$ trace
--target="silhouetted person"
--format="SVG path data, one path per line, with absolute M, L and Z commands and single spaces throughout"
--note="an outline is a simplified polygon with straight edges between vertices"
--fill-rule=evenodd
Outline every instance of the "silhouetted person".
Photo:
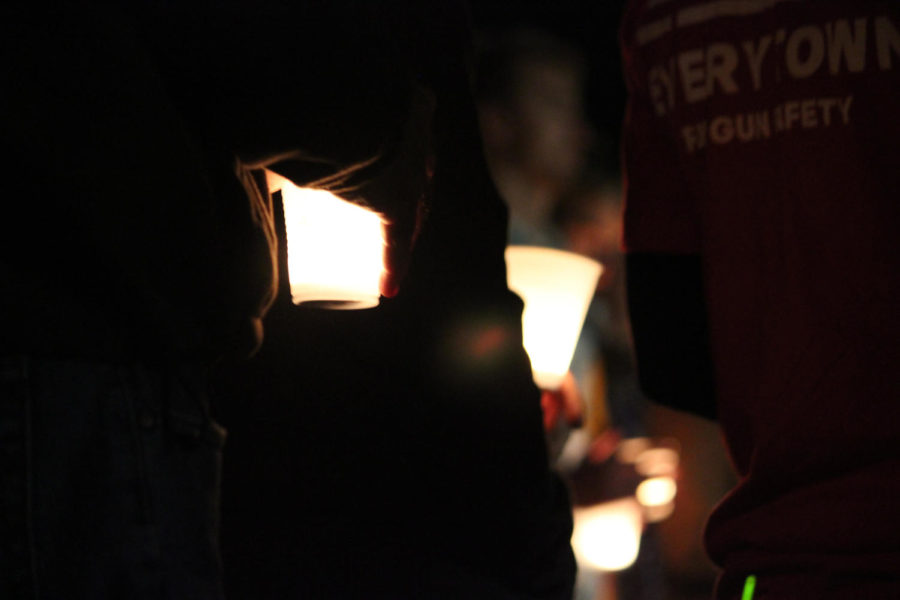
M 206 371 L 221 358 L 249 356 L 262 341 L 262 317 L 275 295 L 274 226 L 268 198 L 257 174 L 260 167 L 279 164 L 291 178 L 290 158 L 315 158 L 299 178 L 343 174 L 339 181 L 355 190 L 348 198 L 371 205 L 389 220 L 387 296 L 395 293 L 408 252 L 427 175 L 424 128 L 405 127 L 430 115 L 413 109 L 414 83 L 410 77 L 384 78 L 395 64 L 383 56 L 360 56 L 360 47 L 376 33 L 357 39 L 326 5 L 311 2 L 281 7 L 273 5 L 164 6 L 147 4 L 98 8 L 91 4 L 55 11 L 20 8 L 3 20 L 2 123 L 11 154 L 5 163 L 7 209 L 0 225 L 0 313 L 3 319 L 0 355 L 0 596 L 6 598 L 221 598 L 222 586 L 218 541 L 220 456 L 225 433 L 212 419 L 206 393 Z M 314 22 L 320 35 L 294 35 Z M 410 131 L 423 133 L 421 140 L 410 140 Z
M 892 2 L 745 3 L 656 2 L 630 1 L 623 23 L 624 63 L 631 97 L 624 135 L 627 179 L 625 230 L 630 308 L 641 382 L 651 399 L 719 420 L 740 482 L 714 510 L 705 530 L 709 556 L 723 569 L 716 597 L 737 598 L 755 582 L 757 598 L 890 598 L 900 596 L 900 523 L 895 504 L 900 492 L 900 382 L 895 365 L 900 357 L 900 266 L 897 240 L 900 124 L 893 99 L 900 88 L 900 15 Z

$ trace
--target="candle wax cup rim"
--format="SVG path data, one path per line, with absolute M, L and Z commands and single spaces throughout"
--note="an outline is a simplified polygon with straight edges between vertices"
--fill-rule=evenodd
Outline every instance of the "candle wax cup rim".
M 380 303 L 380 294 L 374 294 L 357 291 L 336 289 L 324 290 L 320 289 L 312 291 L 301 286 L 292 286 L 292 303 L 305 308 L 313 308 L 337 310 L 356 310 L 377 307 Z

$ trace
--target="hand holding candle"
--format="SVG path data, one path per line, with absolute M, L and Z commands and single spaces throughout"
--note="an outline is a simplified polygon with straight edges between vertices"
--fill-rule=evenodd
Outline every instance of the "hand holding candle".
M 552 390 L 542 390 L 541 401 L 545 430 L 551 431 L 560 419 L 569 427 L 578 426 L 584 414 L 583 400 L 573 375 L 570 371 L 564 377 L 558 389 Z
M 418 86 L 413 89 L 407 118 L 395 141 L 370 160 L 319 178 L 304 177 L 303 154 L 279 156 L 267 171 L 269 192 L 282 191 L 288 234 L 289 274 L 294 302 L 325 302 L 330 308 L 363 308 L 377 305 L 379 294 L 389 298 L 396 295 L 407 268 L 423 215 L 434 167 L 431 133 L 435 102 L 432 92 Z M 366 282 L 348 283 L 348 278 L 358 278 L 364 270 Z M 304 187 L 297 187 L 291 181 L 304 181 Z
M 347 199 L 372 208 L 381 215 L 384 226 L 384 268 L 380 283 L 381 295 L 392 297 L 398 292 L 400 283 L 406 273 L 412 251 L 423 217 L 426 200 L 434 170 L 434 158 L 432 144 L 432 123 L 435 106 L 435 96 L 426 89 L 415 86 L 410 104 L 410 111 L 393 159 L 384 171 L 356 193 L 347 194 Z

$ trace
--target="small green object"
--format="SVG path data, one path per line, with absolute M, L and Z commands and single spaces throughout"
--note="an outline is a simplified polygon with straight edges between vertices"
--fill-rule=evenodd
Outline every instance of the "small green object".
M 752 600 L 754 595 L 756 584 L 756 575 L 751 575 L 746 578 L 741 599 L 742 600 Z

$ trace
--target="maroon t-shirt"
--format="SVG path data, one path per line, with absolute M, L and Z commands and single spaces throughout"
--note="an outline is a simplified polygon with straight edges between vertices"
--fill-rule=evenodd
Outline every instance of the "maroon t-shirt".
M 728 570 L 750 573 L 772 569 L 827 572 L 846 571 L 900 574 L 900 187 L 900 6 L 897 2 L 753 0 L 634 0 L 627 7 L 622 32 L 624 64 L 630 97 L 624 137 L 627 185 L 625 234 L 627 251 L 701 255 L 720 419 L 741 482 L 710 516 L 706 544 L 713 559 Z

